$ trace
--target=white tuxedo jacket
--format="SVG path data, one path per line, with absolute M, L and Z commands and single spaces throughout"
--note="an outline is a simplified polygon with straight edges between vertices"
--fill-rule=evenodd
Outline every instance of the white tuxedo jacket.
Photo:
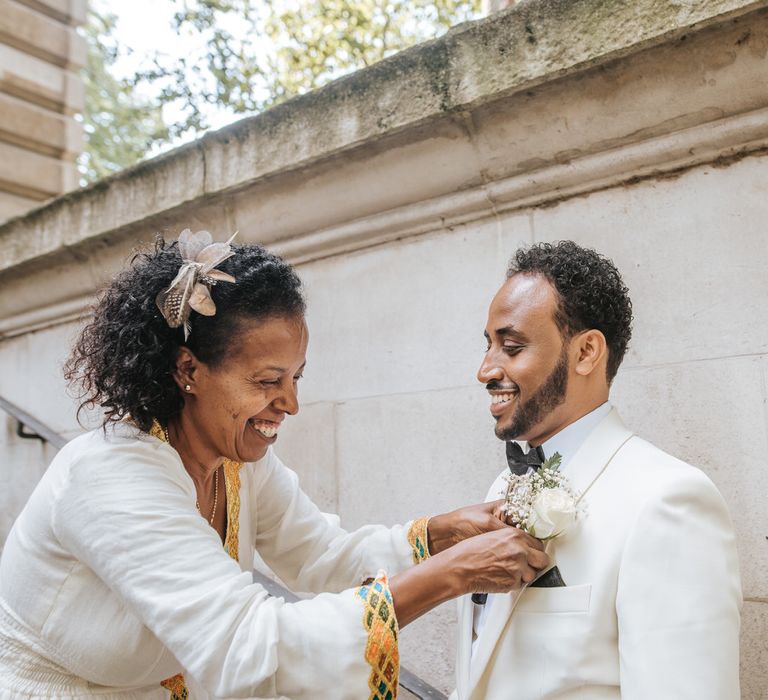
M 626 700 L 737 700 L 739 696 L 739 637 L 741 594 L 734 531 L 724 501 L 710 480 L 699 470 L 676 459 L 635 436 L 623 424 L 614 409 L 595 428 L 563 470 L 577 492 L 582 493 L 586 511 L 575 527 L 547 547 L 566 585 L 554 588 L 527 587 L 522 592 L 496 596 L 471 659 L 473 606 L 468 595 L 460 600 L 456 699 L 461 700 L 621 699 Z M 502 486 L 502 474 L 489 491 L 489 500 L 497 498 Z

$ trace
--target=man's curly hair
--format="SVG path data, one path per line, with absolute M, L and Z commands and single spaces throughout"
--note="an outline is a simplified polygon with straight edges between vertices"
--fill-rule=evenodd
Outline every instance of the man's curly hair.
M 191 334 L 185 342 L 182 328 L 170 328 L 156 306 L 155 299 L 159 292 L 169 287 L 182 263 L 176 241 L 168 244 L 159 236 L 154 248 L 136 254 L 130 263 L 101 294 L 93 310 L 93 318 L 83 329 L 64 368 L 65 377 L 71 385 L 77 387 L 80 403 L 78 414 L 87 408 L 101 407 L 104 411 L 103 426 L 129 415 L 142 431 L 149 431 L 154 417 L 163 423 L 182 409 L 183 398 L 172 375 L 179 346 L 186 346 L 202 361 L 213 366 L 220 364 L 237 344 L 243 321 L 282 317 L 304 317 L 305 305 L 299 278 L 287 262 L 257 245 L 232 245 L 234 255 L 217 267 L 235 277 L 237 283 L 220 282 L 210 289 L 217 310 L 215 316 L 203 316 L 192 310 L 190 316 Z
M 562 241 L 554 243 L 539 243 L 527 249 L 518 250 L 508 266 L 507 279 L 517 274 L 539 274 L 545 276 L 558 294 L 558 307 L 555 314 L 555 320 L 564 338 L 569 338 L 585 330 L 594 329 L 601 331 L 605 337 L 608 346 L 607 379 L 610 384 L 615 376 L 626 352 L 632 333 L 632 304 L 620 274 L 612 261 L 591 249 L 581 247 L 572 241 Z

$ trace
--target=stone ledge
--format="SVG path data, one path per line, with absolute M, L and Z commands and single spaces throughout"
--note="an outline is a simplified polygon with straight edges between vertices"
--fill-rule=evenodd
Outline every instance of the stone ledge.
M 465 112 L 657 45 L 710 25 L 722 25 L 739 16 L 768 7 L 768 0 L 748 2 L 744 0 L 638 0 L 632 3 L 616 0 L 586 0 L 579 2 L 530 0 L 484 20 L 459 26 L 440 39 L 418 46 L 318 90 L 209 135 L 193 143 L 69 195 L 0 227 L 0 270 L 11 268 L 156 217 L 164 216 L 195 199 L 202 203 L 290 173 L 302 173 L 365 146 L 369 148 L 446 119 L 460 119 Z M 154 189 L 160 177 L 166 184 Z M 13 244 L 22 237 L 25 246 Z

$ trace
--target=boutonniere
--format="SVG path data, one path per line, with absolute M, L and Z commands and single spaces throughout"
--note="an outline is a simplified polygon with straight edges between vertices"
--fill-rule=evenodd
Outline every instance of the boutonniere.
M 510 474 L 505 477 L 507 482 L 502 509 L 508 523 L 525 531 L 537 538 L 543 540 L 553 539 L 561 535 L 576 522 L 580 514 L 578 499 L 567 479 L 559 470 L 562 458 L 558 452 L 546 460 L 537 471 L 522 475 Z

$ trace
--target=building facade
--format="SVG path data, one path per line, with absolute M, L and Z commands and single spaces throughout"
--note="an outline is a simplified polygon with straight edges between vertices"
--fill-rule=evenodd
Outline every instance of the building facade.
M 85 63 L 86 44 L 75 28 L 85 22 L 86 0 L 0 0 L 0 221 L 22 214 L 47 200 L 77 187 L 78 179 L 75 160 L 82 150 L 82 125 L 73 117 L 83 109 L 83 84 L 79 71 Z

